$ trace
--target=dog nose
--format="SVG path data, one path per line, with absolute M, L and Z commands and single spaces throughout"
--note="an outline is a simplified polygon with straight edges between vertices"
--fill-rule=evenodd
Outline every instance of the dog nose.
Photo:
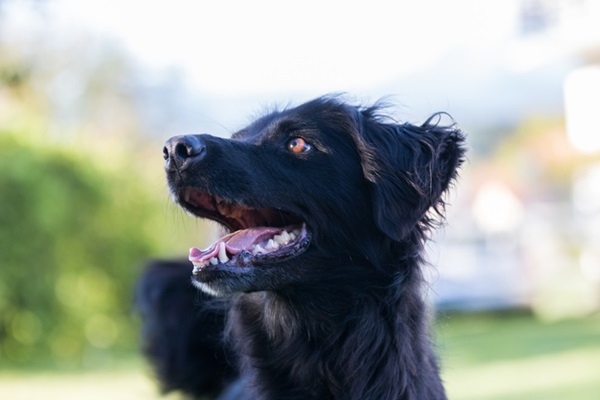
M 206 144 L 199 136 L 189 135 L 177 136 L 171 138 L 166 141 L 163 150 L 163 156 L 165 160 L 165 170 L 183 170 L 187 168 L 191 161 L 198 160 L 204 157 L 206 150 Z

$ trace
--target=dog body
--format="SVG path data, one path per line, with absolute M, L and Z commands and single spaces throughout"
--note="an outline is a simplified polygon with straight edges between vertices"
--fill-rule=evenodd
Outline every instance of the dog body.
M 174 200 L 192 214 L 217 221 L 230 232 L 205 250 L 191 249 L 189 259 L 194 264 L 192 283 L 206 294 L 190 293 L 189 272 L 175 264 L 154 264 L 141 282 L 138 298 L 147 319 L 145 348 L 167 390 L 180 389 L 197 396 L 218 393 L 241 376 L 237 389 L 221 398 L 268 399 L 445 399 L 445 395 L 430 342 L 426 307 L 422 298 L 422 247 L 435 220 L 433 215 L 444 207 L 442 196 L 455 177 L 464 156 L 464 136 L 455 126 L 442 127 L 431 118 L 422 125 L 399 124 L 381 115 L 379 107 L 363 108 L 350 105 L 335 97 L 322 97 L 297 107 L 268 114 L 226 140 L 208 135 L 180 136 L 166 141 L 164 153 L 169 187 Z M 221 328 L 225 333 L 225 342 L 217 339 Z M 222 298 L 211 305 L 210 295 Z M 190 310 L 196 298 L 196 313 Z

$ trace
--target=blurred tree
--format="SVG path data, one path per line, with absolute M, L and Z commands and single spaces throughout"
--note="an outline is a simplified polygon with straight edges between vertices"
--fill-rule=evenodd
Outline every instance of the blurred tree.
M 0 355 L 13 364 L 27 364 L 44 354 L 50 354 L 55 360 L 78 364 L 86 354 L 92 354 L 95 350 L 131 348 L 135 334 L 131 316 L 131 291 L 142 260 L 160 251 L 163 233 L 152 215 L 162 208 L 156 194 L 152 194 L 138 177 L 122 170 L 111 172 L 103 171 L 86 155 L 22 143 L 13 136 L 3 133 L 0 137 L 0 273 Z
M 183 255 L 191 244 L 182 238 L 190 236 L 182 218 L 177 219 L 177 229 L 173 229 L 173 217 L 165 205 L 170 204 L 163 178 L 160 145 L 151 141 L 141 131 L 136 99 L 140 94 L 135 72 L 126 58 L 111 46 L 89 37 L 80 37 L 58 43 L 45 41 L 39 34 L 17 42 L 0 41 L 0 363 L 1 367 L 42 365 L 89 366 L 108 361 L 122 351 L 135 349 L 137 332 L 131 308 L 132 290 L 142 260 L 173 252 Z

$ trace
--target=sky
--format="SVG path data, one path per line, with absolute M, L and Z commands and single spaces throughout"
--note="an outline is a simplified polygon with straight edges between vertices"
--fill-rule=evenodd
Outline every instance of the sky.
M 197 89 L 224 95 L 246 95 L 257 92 L 270 93 L 285 91 L 360 91 L 427 66 L 457 47 L 485 48 L 509 37 L 514 30 L 514 0 L 495 2 L 473 0 L 367 1 L 337 0 L 307 0 L 300 2 L 269 0 L 242 1 L 226 0 L 206 2 L 181 0 L 142 2 L 131 0 L 120 0 L 118 4 L 103 1 L 53 0 L 49 12 L 61 26 L 83 26 L 114 38 L 150 69 L 178 68 Z

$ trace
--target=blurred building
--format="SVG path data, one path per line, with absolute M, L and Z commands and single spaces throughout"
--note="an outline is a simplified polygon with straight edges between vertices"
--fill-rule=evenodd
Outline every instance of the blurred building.
M 600 2 L 588 0 L 521 0 L 515 11 L 516 31 L 511 45 L 514 65 L 524 70 L 567 61 L 573 66 L 560 77 L 564 86 L 563 108 L 553 118 L 565 121 L 544 134 L 542 139 L 525 141 L 519 145 L 523 147 L 512 155 L 510 173 L 502 168 L 479 168 L 490 163 L 481 160 L 476 170 L 468 172 L 469 189 L 452 200 L 454 209 L 448 219 L 449 225 L 439 238 L 440 249 L 431 252 L 432 264 L 436 266 L 432 279 L 435 303 L 441 308 L 480 309 L 515 307 L 531 307 L 540 315 L 552 318 L 586 313 L 600 308 L 600 127 L 595 121 L 600 104 Z M 544 168 L 564 168 L 564 179 L 558 183 L 544 182 L 539 170 Z

